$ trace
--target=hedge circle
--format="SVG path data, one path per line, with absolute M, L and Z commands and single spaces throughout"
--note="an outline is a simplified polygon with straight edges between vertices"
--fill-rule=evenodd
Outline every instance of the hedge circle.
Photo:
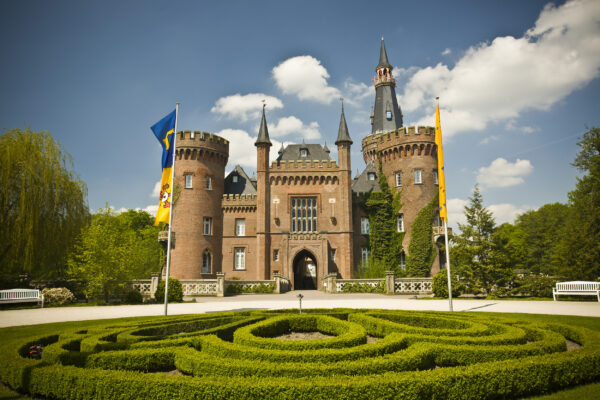
M 99 398 L 108 399 L 126 398 L 131 399 L 164 398 L 179 399 L 220 398 L 309 399 L 354 398 L 359 399 L 415 399 L 516 398 L 543 393 L 600 379 L 600 333 L 583 328 L 472 314 L 370 310 L 309 310 L 301 315 L 287 311 L 251 311 L 138 319 L 134 321 L 108 322 L 97 321 L 82 329 L 56 331 L 5 341 L 0 345 L 5 361 L 0 366 L 0 380 L 14 389 L 36 396 L 61 399 Z M 332 337 L 295 341 L 283 340 L 278 336 L 290 332 L 321 332 Z

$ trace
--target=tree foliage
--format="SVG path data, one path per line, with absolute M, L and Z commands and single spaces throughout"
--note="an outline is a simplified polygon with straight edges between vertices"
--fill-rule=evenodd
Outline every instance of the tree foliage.
M 578 177 L 575 190 L 569 192 L 569 200 L 570 212 L 566 221 L 557 253 L 558 271 L 561 276 L 571 280 L 597 280 L 600 276 L 600 140 L 600 128 L 595 127 L 588 130 L 578 143 L 580 150 L 573 164 L 579 171 L 583 172 L 583 176 Z
M 432 200 L 424 207 L 420 210 L 411 227 L 411 232 L 408 255 L 406 262 L 407 271 L 409 276 L 420 277 L 427 277 L 429 273 L 436 256 L 435 249 L 432 239 L 433 235 L 433 220 L 435 216 L 436 208 L 439 201 L 437 193 Z
M 0 274 L 5 277 L 22 273 L 29 273 L 36 278 L 55 278 L 63 276 L 67 255 L 75 239 L 89 218 L 86 186 L 72 171 L 72 158 L 48 132 L 34 132 L 28 128 L 24 130 L 13 129 L 0 136 L 0 227 Z
M 451 249 L 451 259 L 458 275 L 468 291 L 475 292 L 482 290 L 487 294 L 495 294 L 499 290 L 504 291 L 507 283 L 512 275 L 512 271 L 504 256 L 505 250 L 494 235 L 496 227 L 491 212 L 483 206 L 483 200 L 477 184 L 469 203 L 465 208 L 466 224 L 458 224 L 461 233 L 452 237 L 453 245 Z
M 86 295 L 90 298 L 102 298 L 106 301 L 112 298 L 119 297 L 120 293 L 126 289 L 132 279 L 145 278 L 150 272 L 159 271 L 162 264 L 162 250 L 157 240 L 157 235 L 160 228 L 153 226 L 153 219 L 147 212 L 130 210 L 121 214 L 117 215 L 107 207 L 92 216 L 91 224 L 84 229 L 79 241 L 69 260 L 70 273 L 72 277 L 88 281 Z

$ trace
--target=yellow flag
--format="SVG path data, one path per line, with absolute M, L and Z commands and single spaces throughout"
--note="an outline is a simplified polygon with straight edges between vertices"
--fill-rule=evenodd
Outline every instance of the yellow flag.
M 440 206 L 439 214 L 442 219 L 447 222 L 448 221 L 447 216 L 446 193 L 445 182 L 444 164 L 443 160 L 442 137 L 439 107 L 439 103 L 436 106 L 436 125 L 435 142 L 437 147 L 438 165 L 438 175 L 439 197 L 439 208 Z

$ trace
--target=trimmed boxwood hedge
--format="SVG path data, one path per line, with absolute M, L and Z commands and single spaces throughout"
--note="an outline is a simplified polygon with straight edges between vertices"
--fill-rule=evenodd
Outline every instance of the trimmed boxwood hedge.
M 252 311 L 168 317 L 148 317 L 121 322 L 89 322 L 87 329 L 60 330 L 41 327 L 37 335 L 12 338 L 1 342 L 0 381 L 13 388 L 33 396 L 61 399 L 101 398 L 106 399 L 138 399 L 159 398 L 182 399 L 323 399 L 342 398 L 365 399 L 481 399 L 514 398 L 539 394 L 600 379 L 600 334 L 585 328 L 480 315 L 445 313 L 374 310 L 309 310 L 301 315 L 284 311 Z M 279 339 L 280 333 L 320 331 L 334 336 L 330 338 L 294 341 Z M 29 346 L 43 345 L 42 360 L 28 358 Z M 567 352 L 566 339 L 580 344 L 578 349 Z M 181 372 L 181 376 L 162 373 L 176 369 Z M 377 340 L 367 340 L 367 335 L 375 336 Z

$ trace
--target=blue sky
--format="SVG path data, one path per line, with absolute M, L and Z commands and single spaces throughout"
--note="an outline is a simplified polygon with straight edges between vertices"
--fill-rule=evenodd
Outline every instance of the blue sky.
M 368 113 L 375 97 L 370 83 L 378 60 L 380 37 L 385 37 L 388 56 L 398 80 L 397 92 L 406 124 L 434 125 L 434 98 L 440 96 L 451 226 L 460 220 L 464 204 L 478 181 L 486 203 L 499 222 L 510 221 L 520 212 L 551 202 L 566 202 L 568 191 L 574 188 L 578 172 L 570 165 L 577 152 L 577 138 L 590 126 L 600 126 L 600 1 L 586 0 L 551 3 L 544 1 L 399 1 L 378 5 L 365 1 L 234 1 L 212 2 L 188 1 L 0 1 L 0 129 L 25 128 L 49 131 L 74 158 L 74 170 L 88 186 L 90 209 L 102 207 L 154 209 L 158 201 L 154 188 L 160 177 L 160 148 L 149 127 L 173 109 L 176 101 L 181 102 L 179 128 L 215 132 L 232 140 L 228 171 L 240 163 L 250 175 L 255 170 L 254 146 L 262 98 L 267 100 L 267 118 L 275 152 L 279 143 L 326 142 L 333 149 L 340 115 L 339 97 L 344 97 L 350 134 L 354 141 L 352 162 L 354 171 L 364 169 L 359 140 L 370 132 Z

